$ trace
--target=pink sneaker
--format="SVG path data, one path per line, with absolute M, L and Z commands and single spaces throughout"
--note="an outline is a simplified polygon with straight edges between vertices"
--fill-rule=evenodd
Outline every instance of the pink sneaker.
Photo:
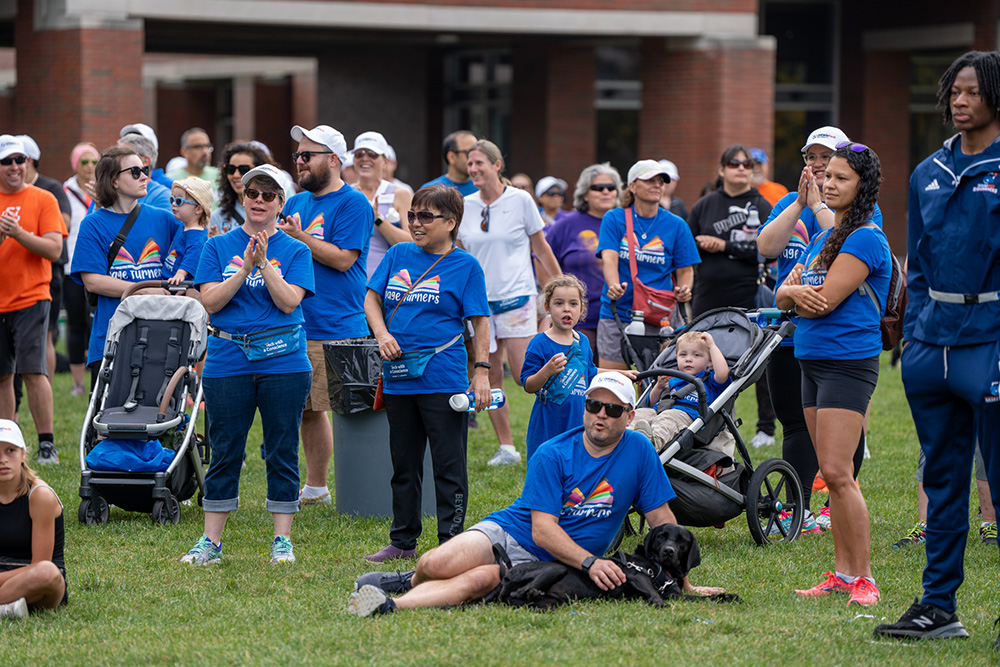
M 805 597 L 815 597 L 827 595 L 835 592 L 840 593 L 846 593 L 852 590 L 851 586 L 849 585 L 833 572 L 828 572 L 823 575 L 827 580 L 809 589 L 796 589 L 795 593 L 800 596 Z
M 880 596 L 880 592 L 877 586 L 863 577 L 858 577 L 850 586 L 850 594 L 849 604 L 855 604 L 865 606 L 872 606 L 878 603 Z

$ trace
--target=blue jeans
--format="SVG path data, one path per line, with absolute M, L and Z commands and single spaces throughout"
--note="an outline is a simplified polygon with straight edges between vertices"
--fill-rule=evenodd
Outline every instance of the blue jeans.
M 301 417 L 311 385 L 311 372 L 264 375 L 248 375 L 203 379 L 203 385 L 209 422 L 209 440 L 211 447 L 211 461 L 207 472 L 203 509 L 207 512 L 231 512 L 239 508 L 239 483 L 248 432 L 259 408 L 263 430 L 267 483 L 267 511 L 273 513 L 296 513 L 299 509 L 299 477 L 298 454 Z

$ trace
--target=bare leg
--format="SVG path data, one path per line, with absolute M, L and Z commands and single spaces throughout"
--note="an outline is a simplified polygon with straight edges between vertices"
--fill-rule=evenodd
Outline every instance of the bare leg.
M 470 530 L 459 535 L 423 555 L 418 562 L 412 590 L 396 599 L 396 606 L 401 609 L 453 605 L 477 599 L 485 595 L 500 583 L 499 567 L 495 565 L 490 539 L 483 533 L 476 530 Z
M 923 481 L 918 482 L 918 521 L 921 523 L 926 524 L 927 520 L 928 502 L 928 497 L 924 489 Z M 987 485 L 986 490 L 986 502 L 989 503 L 989 490 Z M 980 499 L 984 498 L 980 491 Z
M 327 486 L 329 464 L 333 448 L 333 438 L 331 422 L 327 412 L 321 411 L 305 410 L 302 417 L 301 430 L 301 438 L 306 461 L 306 485 L 321 488 Z
M 204 533 L 214 544 L 221 544 L 221 538 L 230 512 L 205 512 L 205 522 Z
M 85 372 L 86 368 L 85 364 L 70 364 L 70 370 L 74 385 L 85 386 Z
M 0 605 L 15 601 L 23 597 L 29 606 L 34 608 L 51 609 L 56 608 L 61 601 L 65 592 L 65 582 L 57 566 L 50 561 L 42 561 L 28 566 L 19 570 L 0 585 Z
M 629 370 L 629 366 L 625 363 L 606 360 L 602 359 L 601 368 L 607 370 Z
M 283 536 L 290 539 L 290 532 L 295 514 L 293 513 L 272 513 L 272 516 L 274 528 L 274 537 Z
M 984 480 L 976 480 L 977 491 L 983 522 L 996 523 L 996 514 L 992 502 L 990 489 L 988 481 Z
M 40 374 L 23 374 L 23 378 L 30 412 L 35 423 L 37 432 L 42 433 L 53 433 L 53 398 L 51 384 L 48 376 Z

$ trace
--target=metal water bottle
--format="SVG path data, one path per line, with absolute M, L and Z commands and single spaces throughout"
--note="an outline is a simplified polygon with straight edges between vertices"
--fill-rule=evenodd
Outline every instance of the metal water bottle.
M 474 392 L 453 394 L 449 400 L 449 404 L 452 409 L 457 412 L 475 412 L 475 396 Z M 506 403 L 506 398 L 502 389 L 495 388 L 491 390 L 492 401 L 484 410 L 493 410 L 501 407 Z
M 628 335 L 645 335 L 644 311 L 634 310 L 632 312 L 632 320 L 626 327 L 624 332 Z

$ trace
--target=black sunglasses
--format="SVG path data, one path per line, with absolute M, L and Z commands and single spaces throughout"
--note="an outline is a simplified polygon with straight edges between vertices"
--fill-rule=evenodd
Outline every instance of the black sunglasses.
M 409 210 L 407 213 L 407 219 L 410 224 L 414 224 L 415 222 L 419 221 L 421 225 L 427 225 L 432 223 L 436 218 L 444 218 L 444 216 L 440 214 L 434 214 L 429 211 L 417 211 Z
M 176 197 L 172 196 L 169 198 L 171 205 L 181 206 L 185 204 L 190 204 L 194 206 L 200 206 L 197 202 L 182 198 L 183 197 Z
M 253 188 L 245 187 L 243 192 L 246 199 L 253 200 L 257 199 L 258 197 L 262 198 L 264 202 L 271 203 L 279 194 L 275 192 L 262 192 Z
M 731 168 L 736 169 L 742 166 L 748 169 L 752 169 L 754 162 L 752 159 L 740 160 L 733 158 L 728 161 L 725 165 Z
M 227 175 L 233 175 L 237 170 L 242 175 L 246 174 L 253 168 L 249 165 L 242 165 L 226 164 L 223 168 Z
M 619 418 L 628 407 L 628 406 L 618 404 L 601 402 L 595 399 L 586 398 L 585 401 L 585 408 L 587 412 L 594 414 L 598 414 L 603 407 L 608 417 L 613 418 Z
M 309 163 L 311 159 L 314 155 L 325 154 L 333 154 L 333 151 L 303 151 L 301 152 L 296 152 L 292 153 L 293 162 L 297 162 L 300 157 L 304 163 Z
M 25 155 L 20 155 L 16 156 L 8 157 L 0 159 L 0 165 L 9 166 L 13 163 L 20 165 L 25 163 L 27 159 Z
M 608 192 L 613 191 L 617 191 L 617 187 L 613 184 L 592 184 L 589 188 L 590 191 L 600 192 L 604 191 Z
M 859 153 L 870 149 L 866 145 L 858 143 L 846 142 L 841 142 L 836 145 L 836 149 L 842 149 L 848 146 L 852 152 Z
M 139 180 L 141 175 L 145 175 L 148 177 L 150 173 L 150 167 L 151 166 L 147 165 L 142 167 L 134 166 L 120 170 L 118 173 L 119 174 L 126 172 L 130 172 L 132 179 Z
M 483 209 L 482 213 L 481 230 L 488 233 L 489 229 L 490 216 L 489 207 L 488 205 Z

